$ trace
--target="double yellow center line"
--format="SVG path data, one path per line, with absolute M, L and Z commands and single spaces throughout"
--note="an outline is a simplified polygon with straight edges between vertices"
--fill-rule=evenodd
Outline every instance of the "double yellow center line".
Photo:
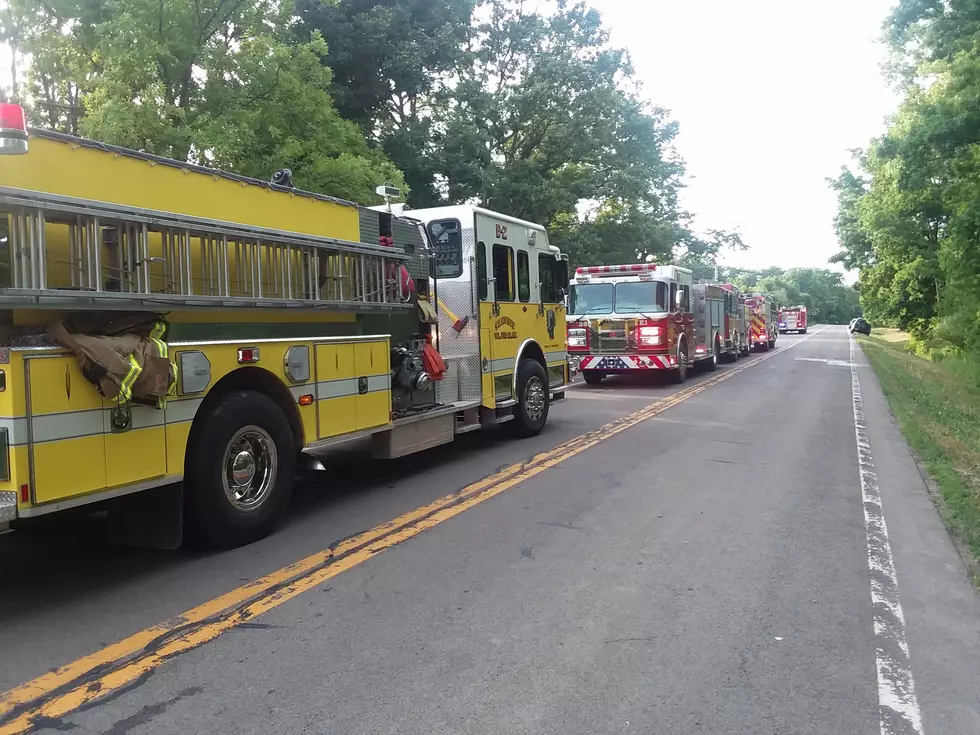
M 443 497 L 260 578 L 187 611 L 173 619 L 145 629 L 125 639 L 0 694 L 0 735 L 24 734 L 45 721 L 61 718 L 140 679 L 167 661 L 211 641 L 223 633 L 294 598 L 378 554 L 437 525 L 674 406 L 809 338 L 805 337 L 799 341 L 720 374 L 522 462 L 507 467 L 453 494 Z

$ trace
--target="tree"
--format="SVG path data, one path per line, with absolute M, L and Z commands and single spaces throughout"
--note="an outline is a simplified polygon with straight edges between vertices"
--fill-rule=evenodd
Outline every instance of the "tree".
M 860 269 L 859 285 L 862 303 L 870 318 L 907 329 L 921 347 L 980 352 L 980 339 L 976 327 L 980 304 L 980 219 L 976 204 L 980 189 L 980 105 L 980 3 L 974 0 L 901 0 L 886 23 L 886 35 L 892 46 L 894 76 L 906 96 L 883 137 L 872 142 L 862 160 L 863 173 L 848 179 L 846 172 L 833 183 L 838 192 L 838 237 L 843 249 L 837 261 Z
M 718 266 L 718 258 L 724 251 L 745 251 L 749 247 L 743 242 L 740 232 L 729 232 L 710 228 L 703 238 L 692 235 L 687 236 L 680 245 L 675 256 L 675 262 L 680 265 L 692 269 L 695 279 L 712 279 L 721 274 L 722 269 Z
M 292 3 L 269 0 L 119 0 L 110 4 L 88 0 L 59 0 L 46 3 L 11 0 L 10 7 L 19 23 L 24 51 L 34 56 L 27 82 L 34 102 L 31 114 L 33 123 L 171 157 L 266 179 L 279 167 L 290 166 L 297 186 L 362 201 L 378 201 L 373 188 L 387 179 L 403 184 L 398 171 L 381 153 L 369 147 L 356 125 L 339 117 L 329 95 L 332 75 L 322 62 L 328 51 L 324 40 L 316 33 L 294 43 Z
M 412 190 L 408 203 L 415 208 L 471 201 L 550 226 L 555 243 L 571 253 L 574 262 L 634 261 L 644 257 L 671 258 L 676 244 L 688 236 L 686 219 L 676 203 L 684 166 L 671 147 L 677 128 L 665 110 L 641 102 L 626 52 L 611 46 L 599 13 L 580 2 L 557 1 L 553 14 L 536 13 L 522 0 L 453 0 L 441 4 L 417 0 L 340 0 L 332 5 L 308 0 L 299 6 L 304 28 L 321 30 L 334 49 L 325 61 L 335 69 L 334 94 L 342 106 L 405 173 Z
M 795 268 L 786 270 L 775 267 L 759 271 L 731 269 L 727 276 L 745 291 L 768 293 L 780 306 L 791 306 L 801 304 L 807 306 L 810 321 L 815 323 L 846 324 L 853 318 L 861 315 L 858 292 L 854 288 L 844 285 L 841 273 L 824 268 Z

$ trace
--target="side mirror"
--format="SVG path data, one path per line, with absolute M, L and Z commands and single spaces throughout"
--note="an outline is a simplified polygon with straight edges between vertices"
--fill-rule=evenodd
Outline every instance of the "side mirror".
M 564 301 L 567 295 L 566 289 L 563 287 L 559 287 L 557 291 L 559 301 Z

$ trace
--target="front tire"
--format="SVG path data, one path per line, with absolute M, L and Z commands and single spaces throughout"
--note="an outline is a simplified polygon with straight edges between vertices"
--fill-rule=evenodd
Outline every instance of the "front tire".
M 296 470 L 296 445 L 291 426 L 282 409 L 265 394 L 243 390 L 226 394 L 208 412 L 191 435 L 185 460 L 184 494 L 190 528 L 195 539 L 208 546 L 231 548 L 250 543 L 267 535 L 274 527 L 291 494 Z
M 674 383 L 678 384 L 682 384 L 687 381 L 689 367 L 687 355 L 683 344 L 678 348 L 677 355 L 677 367 L 671 371 L 671 376 Z
M 599 371 L 589 370 L 582 372 L 584 381 L 589 385 L 597 385 L 601 383 L 605 376 L 605 374 Z
M 514 419 L 504 425 L 513 436 L 523 438 L 535 436 L 541 432 L 546 424 L 550 406 L 550 394 L 546 370 L 537 361 L 528 359 L 521 362 L 518 368 L 517 381 L 517 403 L 514 408 Z

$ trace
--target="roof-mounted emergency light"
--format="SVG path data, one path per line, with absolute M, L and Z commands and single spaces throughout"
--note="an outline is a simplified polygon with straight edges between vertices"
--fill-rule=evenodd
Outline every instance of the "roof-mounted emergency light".
M 20 155 L 28 153 L 28 136 L 25 112 L 20 105 L 8 103 L 0 103 L 0 155 Z
M 651 272 L 656 270 L 657 266 L 653 263 L 640 263 L 636 264 L 601 266 L 578 267 L 575 272 L 580 275 L 589 274 L 611 275 L 615 274 Z

